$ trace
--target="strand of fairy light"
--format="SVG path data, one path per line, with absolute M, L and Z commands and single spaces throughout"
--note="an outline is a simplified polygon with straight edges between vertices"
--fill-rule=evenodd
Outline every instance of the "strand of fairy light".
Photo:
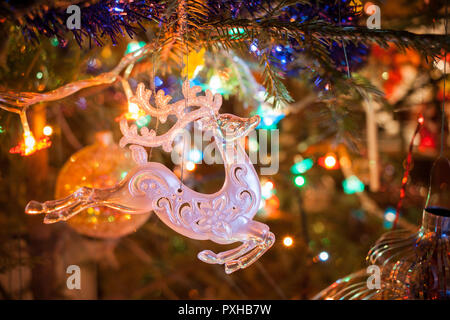
M 20 119 L 24 133 L 23 134 L 23 141 L 16 146 L 11 148 L 9 151 L 12 154 L 20 154 L 23 156 L 27 156 L 32 154 L 39 150 L 47 148 L 51 146 L 51 141 L 49 137 L 53 130 L 45 130 L 48 128 L 52 128 L 48 126 L 44 127 L 44 137 L 37 140 L 30 129 L 27 118 L 26 112 L 27 108 L 25 108 L 19 112 Z
M 183 11 L 183 15 L 184 19 L 182 29 L 183 27 L 183 40 L 186 47 L 186 81 L 188 82 L 186 95 L 185 100 L 185 109 L 189 108 L 188 107 L 189 91 L 190 87 L 189 80 L 189 47 L 186 39 L 188 36 L 188 27 L 187 2 L 183 1 L 182 9 Z M 182 135 L 182 142 L 183 144 L 181 157 L 180 180 L 180 190 L 181 192 L 184 180 L 184 160 L 186 145 L 185 137 L 186 136 Z
M 24 92 L 15 93 L 5 92 L 0 92 L 0 108 L 19 115 L 22 127 L 24 132 L 23 134 L 24 140 L 14 147 L 9 150 L 10 153 L 18 153 L 24 156 L 30 155 L 39 150 L 45 149 L 52 145 L 49 136 L 53 131 L 50 126 L 44 127 L 44 133 L 45 137 L 41 138 L 36 141 L 29 126 L 26 113 L 30 107 L 39 103 L 60 100 L 73 94 L 83 89 L 104 84 L 112 84 L 118 79 L 122 79 L 119 74 L 126 67 L 128 67 L 152 49 L 154 49 L 155 45 L 147 44 L 147 45 L 135 51 L 130 53 L 123 57 L 115 68 L 109 72 L 106 72 L 89 79 L 79 80 L 69 83 L 58 88 L 44 93 Z

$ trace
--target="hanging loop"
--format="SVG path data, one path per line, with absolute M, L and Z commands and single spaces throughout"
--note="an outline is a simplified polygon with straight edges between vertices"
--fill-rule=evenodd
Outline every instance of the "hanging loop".
M 432 213 L 446 216 L 450 216 L 450 162 L 448 158 L 441 156 L 435 160 L 431 169 L 430 176 L 430 183 L 427 197 L 425 206 L 425 210 Z

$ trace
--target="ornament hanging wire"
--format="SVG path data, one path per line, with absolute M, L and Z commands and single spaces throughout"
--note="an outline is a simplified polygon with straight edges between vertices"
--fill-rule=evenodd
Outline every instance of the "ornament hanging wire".
M 438 178 L 446 178 L 444 177 L 440 177 L 435 171 L 441 169 L 441 162 L 444 162 L 448 169 L 450 166 L 450 162 L 448 158 L 444 156 L 445 142 L 445 123 L 446 115 L 445 111 L 446 97 L 446 89 L 447 67 L 447 51 L 448 50 L 444 49 L 444 66 L 443 71 L 444 75 L 443 82 L 443 98 L 441 112 L 441 129 L 440 150 L 438 158 L 434 162 L 431 169 L 430 174 L 430 180 L 428 192 L 425 207 L 425 209 L 434 213 L 440 213 L 444 215 L 450 214 L 450 209 L 447 202 L 445 207 L 436 206 L 430 205 L 430 203 L 432 196 L 433 187 L 436 182 L 437 181 L 433 181 L 433 177 Z M 447 29 L 448 23 L 448 1 L 446 0 L 445 3 L 445 18 L 444 22 L 445 36 L 447 37 L 448 33 Z M 449 188 L 447 183 L 444 187 Z M 443 186 L 439 185 L 439 189 Z

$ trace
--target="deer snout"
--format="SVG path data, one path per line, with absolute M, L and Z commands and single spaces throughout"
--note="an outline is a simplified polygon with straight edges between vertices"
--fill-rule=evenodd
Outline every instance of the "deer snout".
M 251 128 L 252 129 L 256 128 L 259 124 L 261 119 L 259 115 L 256 115 L 249 118 L 249 124 Z

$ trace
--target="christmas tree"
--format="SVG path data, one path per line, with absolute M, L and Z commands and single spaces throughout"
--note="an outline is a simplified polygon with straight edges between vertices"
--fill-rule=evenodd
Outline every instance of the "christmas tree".
M 128 1 L 100 0 L 76 2 L 37 0 L 21 4 L 5 3 L 0 10 L 0 181 L 0 299 L 310 299 L 335 280 L 367 267 L 366 256 L 380 235 L 392 229 L 418 230 L 424 207 L 431 201 L 449 209 L 448 199 L 432 197 L 430 178 L 435 161 L 449 156 L 447 62 L 450 38 L 447 34 L 447 6 L 445 1 L 311 1 L 210 1 L 204 0 Z M 159 163 L 187 188 L 207 197 L 219 191 L 230 176 L 240 178 L 228 163 L 207 162 L 208 148 L 229 128 L 245 149 L 259 177 L 260 198 L 254 186 L 238 196 L 256 198 L 254 225 L 266 224 L 277 239 L 273 244 L 265 238 L 270 232 L 265 230 L 260 239 L 246 238 L 242 245 L 261 249 L 247 267 L 243 259 L 233 274 L 226 274 L 222 266 L 201 262 L 196 255 L 206 248 L 218 253 L 238 247 L 235 242 L 201 241 L 215 238 L 185 237 L 160 216 L 157 205 L 134 215 L 132 208 L 103 205 L 111 199 L 95 193 L 81 194 L 79 190 L 114 188 L 129 182 L 136 167 L 149 161 Z M 149 142 L 168 135 L 180 122 L 191 135 L 200 127 L 205 133 L 213 123 L 215 135 L 188 142 L 170 137 L 174 144 Z M 198 207 L 209 220 L 196 223 L 199 235 L 207 224 L 222 222 L 232 214 L 216 203 L 210 208 Z M 67 287 L 67 276 L 78 267 L 82 275 L 81 291 Z M 231 232 L 225 224 L 211 232 L 225 240 Z M 439 190 L 448 188 L 448 171 L 442 171 Z M 448 262 L 448 236 L 440 240 L 447 244 L 445 258 Z M 66 199 L 59 203 L 41 204 L 52 199 Z M 243 214 L 253 209 L 232 206 Z M 205 254 L 201 260 L 223 258 Z M 180 208 L 181 221 L 189 216 Z

